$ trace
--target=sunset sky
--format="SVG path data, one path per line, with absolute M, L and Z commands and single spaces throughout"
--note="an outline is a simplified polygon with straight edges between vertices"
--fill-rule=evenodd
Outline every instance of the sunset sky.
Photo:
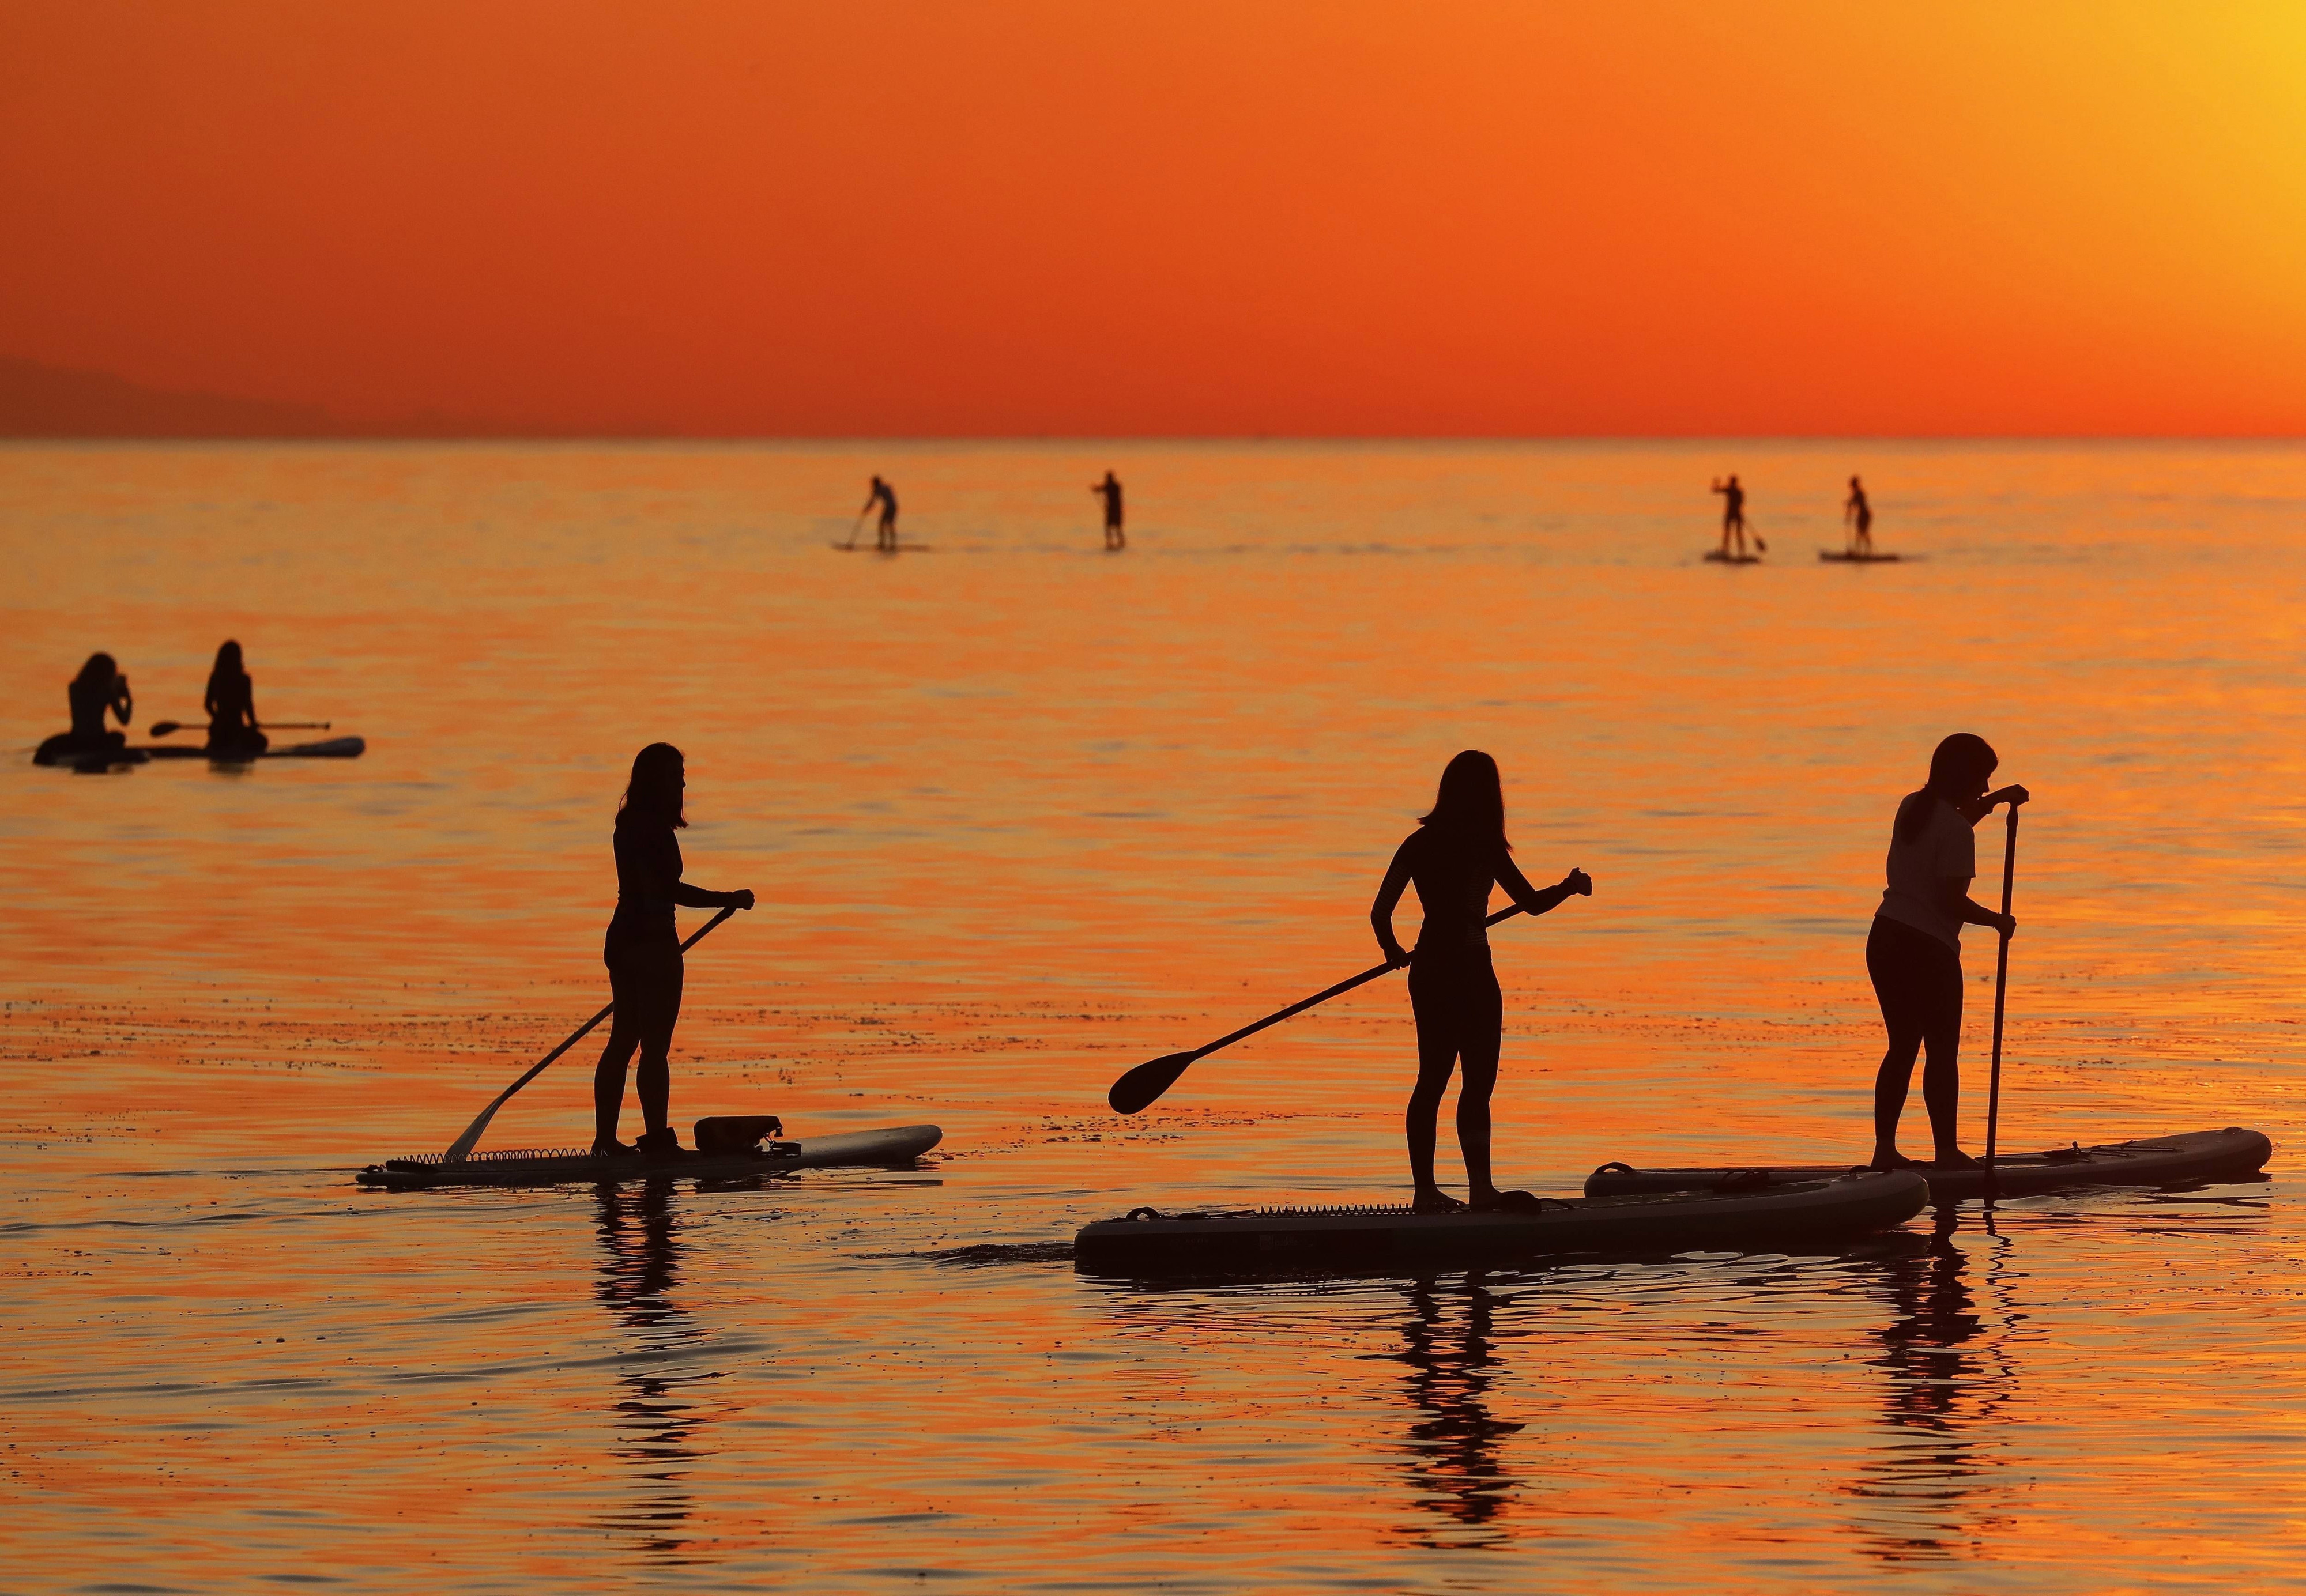
M 424 410 L 545 431 L 792 435 L 2280 434 L 2306 433 L 2306 12 L 2293 4 L 1687 4 L 1296 0 L 717 4 L 394 0 L 390 5 L 12 0 L 0 17 L 0 354 L 175 388 L 318 404 L 380 423 Z

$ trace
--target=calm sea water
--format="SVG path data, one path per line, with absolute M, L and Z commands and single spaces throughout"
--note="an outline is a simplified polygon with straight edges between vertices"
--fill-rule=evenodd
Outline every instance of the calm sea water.
M 2 745 L 0 1236 L 9 1590 L 723 1588 L 1264 1591 L 2262 1589 L 2293 1583 L 2306 1532 L 2306 1240 L 2285 1173 L 2303 1119 L 2306 449 L 1770 445 L 1407 447 L 849 445 L 837 448 L 0 448 Z M 1499 755 L 1520 858 L 1539 881 L 1582 865 L 1597 894 L 1495 934 L 1508 1007 L 1500 1174 L 1566 1192 L 1596 1163 L 1858 1157 L 1879 1037 L 1861 958 L 1890 814 L 1943 732 L 1981 730 L 2037 796 L 2021 827 L 2004 1145 L 2253 1124 L 2277 1140 L 2270 1182 L 1965 1205 L 1856 1250 L 1145 1290 L 1075 1276 L 1072 1229 L 1132 1206 L 1402 1197 L 1397 1116 L 1413 1064 L 1405 994 L 1383 981 L 1200 1065 L 1153 1111 L 1119 1122 L 1102 1094 L 1125 1067 L 1215 1036 L 1372 962 L 1365 909 L 1385 861 L 1461 747 Z M 816 1173 L 769 1189 L 373 1195 L 350 1182 L 360 1164 L 445 1145 L 489 1097 L 602 1001 L 611 812 L 633 751 L 662 737 L 689 755 L 689 878 L 763 897 L 691 955 L 674 1113 L 781 1112 L 797 1133 L 934 1120 L 948 1139 L 918 1171 Z M 148 721 L 195 718 L 209 656 L 227 635 L 245 644 L 262 712 L 368 738 L 362 761 L 74 775 L 29 764 L 87 652 L 118 654 Z M 589 1046 L 513 1101 L 487 1146 L 568 1146 L 589 1136 Z M 1864 471 L 1899 567 L 1824 567 L 1849 471 Z M 835 553 L 874 470 L 895 482 L 920 555 Z M 1741 472 L 1769 563 L 1711 568 L 1712 474 Z M 1089 482 L 1111 465 L 1130 488 L 1132 548 L 1100 553 Z M 1969 1120 L 1980 1139 L 1990 943 L 1973 946 Z

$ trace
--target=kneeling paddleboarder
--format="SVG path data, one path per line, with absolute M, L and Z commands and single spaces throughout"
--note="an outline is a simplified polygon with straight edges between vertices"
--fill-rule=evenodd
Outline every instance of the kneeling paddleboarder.
M 637 754 L 616 817 L 614 844 L 619 897 L 603 945 L 615 1006 L 611 1034 L 595 1071 L 596 1154 L 683 1155 L 669 1121 L 669 1050 L 681 1001 L 685 964 L 675 926 L 675 906 L 751 909 L 756 901 L 752 891 L 713 892 L 682 883 L 683 861 L 674 832 L 687 824 L 683 813 L 685 770 L 681 751 L 669 744 L 655 742 Z M 646 1130 L 634 1147 L 616 1139 L 628 1063 L 636 1046 L 641 1054 L 636 1084 Z
M 245 669 L 242 647 L 236 640 L 227 640 L 218 648 L 204 695 L 204 709 L 210 718 L 206 748 L 211 758 L 250 759 L 264 753 L 269 741 L 261 730 L 252 701 L 252 679 Z
M 1925 787 L 1905 797 L 1898 810 L 1887 858 L 1887 886 L 1866 941 L 1866 963 L 1888 1030 L 1888 1048 L 1878 1072 L 1875 1097 L 1875 1142 L 1870 1166 L 1886 1170 L 1915 1165 L 1897 1149 L 1896 1134 L 1917 1053 L 1926 1049 L 1922 1090 L 1935 1143 L 1934 1165 L 1943 1168 L 1971 1167 L 1977 1161 L 1960 1148 L 1958 1132 L 1958 1058 L 1963 997 L 1959 933 L 1965 923 L 1990 926 L 2005 937 L 2015 932 L 2015 920 L 1972 900 L 1968 891 L 1976 872 L 1974 826 L 2000 803 L 2023 804 L 2029 796 L 2022 785 L 1986 790 L 1999 757 L 1981 737 L 1956 732 L 1936 746 Z
M 1592 879 L 1576 868 L 1551 888 L 1534 889 L 1509 856 L 1498 765 L 1487 753 L 1470 750 L 1456 755 L 1443 772 L 1434 807 L 1397 849 L 1377 895 L 1370 917 L 1386 959 L 1396 966 L 1406 965 L 1418 1042 L 1419 1074 L 1405 1116 L 1416 1212 L 1447 1212 L 1465 1207 L 1439 1189 L 1434 1174 L 1437 1111 L 1456 1063 L 1464 1061 L 1456 1121 L 1473 1207 L 1492 1207 L 1501 1197 L 1491 1180 L 1490 1103 L 1501 1051 L 1502 1003 L 1484 926 L 1492 886 L 1499 884 L 1531 916 L 1546 913 L 1574 894 L 1591 895 Z M 1424 917 L 1415 952 L 1403 951 L 1392 929 L 1392 915 L 1406 885 L 1414 881 Z

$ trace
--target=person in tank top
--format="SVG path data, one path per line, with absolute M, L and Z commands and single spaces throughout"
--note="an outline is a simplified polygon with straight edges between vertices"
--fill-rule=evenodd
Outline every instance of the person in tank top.
M 752 891 L 713 892 L 685 883 L 676 831 L 684 827 L 685 761 L 679 748 L 656 742 L 637 754 L 616 818 L 613 849 L 619 892 L 602 949 L 615 1004 L 611 1035 L 594 1073 L 595 1155 L 642 1155 L 670 1158 L 686 1156 L 669 1119 L 670 1044 L 679 1017 L 685 971 L 675 921 L 676 906 L 752 909 L 756 900 Z M 633 1146 L 616 1139 L 628 1065 L 636 1048 L 640 1054 L 636 1086 L 646 1130 Z
M 1526 913 L 1544 915 L 1572 895 L 1591 895 L 1592 879 L 1576 868 L 1553 887 L 1534 889 L 1514 862 L 1504 829 L 1501 781 L 1493 757 L 1470 749 L 1456 755 L 1445 769 L 1433 808 L 1396 850 L 1372 905 L 1371 921 L 1387 960 L 1396 967 L 1407 964 L 1420 1068 L 1405 1118 L 1416 1212 L 1446 1212 L 1466 1207 L 1439 1189 L 1434 1173 L 1438 1109 L 1454 1068 L 1463 1062 L 1456 1123 L 1472 1207 L 1488 1208 L 1527 1195 L 1499 1192 L 1491 1179 L 1490 1103 L 1501 1054 L 1502 1004 L 1484 924 L 1492 887 L 1501 884 Z M 1403 951 L 1392 928 L 1392 915 L 1405 890 L 1413 883 L 1425 917 L 1414 952 Z
M 1888 1034 L 1888 1048 L 1878 1071 L 1875 1096 L 1875 1143 L 1870 1163 L 1877 1170 L 1914 1165 L 1898 1150 L 1897 1132 L 1917 1056 L 1926 1053 L 1922 1090 L 1935 1143 L 1934 1165 L 1945 1168 L 1971 1166 L 1976 1161 L 1958 1145 L 1959 1051 L 1963 1001 L 1959 936 L 1966 923 L 1989 926 L 2004 937 L 2014 934 L 2016 921 L 1972 900 L 1968 889 L 1976 874 L 1974 826 L 1999 803 L 2023 804 L 2029 796 L 2021 785 L 1986 790 L 1999 757 L 1982 737 L 1960 732 L 1943 738 L 1934 753 L 1926 785 L 1901 800 L 1886 858 L 1887 884 L 1868 935 L 1866 961 Z

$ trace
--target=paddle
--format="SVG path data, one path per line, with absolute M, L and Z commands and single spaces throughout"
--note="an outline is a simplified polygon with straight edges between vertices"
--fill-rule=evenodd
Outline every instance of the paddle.
M 443 1156 L 445 1164 L 462 1163 L 475 1146 L 497 1111 L 514 1095 L 613 1013 L 613 1003 L 598 1012 L 500 1094 L 450 1146 Z M 710 921 L 679 945 L 683 953 L 738 910 L 733 907 L 723 907 Z
M 1988 1116 L 1984 1165 L 1985 1192 L 1990 1197 L 1994 1191 L 1994 1164 L 1998 1122 L 1998 1103 L 2003 1051 L 2004 1013 L 2011 937 L 2004 932 L 1999 941 L 1993 1025 Z M 2011 801 L 2008 809 L 2001 912 L 2006 917 L 2011 911 L 2014 879 L 2014 854 L 2020 801 Z
M 306 729 L 331 730 L 330 722 L 260 722 L 259 730 Z M 149 734 L 156 737 L 167 737 L 192 724 L 172 721 L 163 721 L 154 723 L 149 729 Z
M 1131 1070 L 1115 1082 L 1108 1093 L 1108 1104 L 1116 1112 L 1126 1115 L 1139 1112 L 1160 1097 L 1193 1063 L 1232 1044 L 1376 978 L 1398 967 L 1389 963 L 1382 963 L 1195 1050 L 1165 1055 Z M 1524 911 L 1516 904 L 1488 917 L 1483 925 L 1491 926 Z
M 867 512 L 861 511 L 853 525 L 851 533 L 843 547 L 848 550 L 854 550 L 856 543 L 856 539 L 860 531 Z

